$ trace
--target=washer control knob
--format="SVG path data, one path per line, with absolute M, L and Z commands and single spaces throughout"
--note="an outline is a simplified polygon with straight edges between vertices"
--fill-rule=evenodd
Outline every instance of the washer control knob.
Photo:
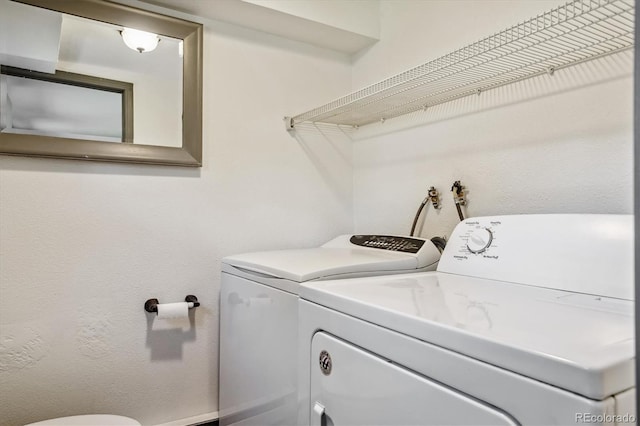
M 483 228 L 472 231 L 468 239 L 467 243 L 467 247 L 471 253 L 481 253 L 485 251 L 491 244 L 493 238 L 493 234 L 488 228 Z

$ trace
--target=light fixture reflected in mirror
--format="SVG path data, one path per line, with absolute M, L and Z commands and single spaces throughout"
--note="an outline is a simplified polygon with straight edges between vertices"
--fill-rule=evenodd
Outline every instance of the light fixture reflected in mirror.
M 124 43 L 130 48 L 141 53 L 150 52 L 158 46 L 159 38 L 157 34 L 146 32 L 125 27 L 121 33 Z

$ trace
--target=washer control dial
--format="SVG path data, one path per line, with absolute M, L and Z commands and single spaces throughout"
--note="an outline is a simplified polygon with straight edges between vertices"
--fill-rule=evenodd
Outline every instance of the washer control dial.
M 482 253 L 490 246 L 493 239 L 493 235 L 490 229 L 484 228 L 480 228 L 472 231 L 469 236 L 467 243 L 468 250 L 472 253 Z

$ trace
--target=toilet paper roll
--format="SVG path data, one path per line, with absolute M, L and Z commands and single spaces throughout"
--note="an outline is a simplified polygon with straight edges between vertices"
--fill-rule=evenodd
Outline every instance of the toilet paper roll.
M 177 318 L 184 318 L 188 317 L 189 303 L 185 302 L 179 302 L 175 303 L 158 304 L 157 307 L 158 312 L 156 316 L 160 319 Z

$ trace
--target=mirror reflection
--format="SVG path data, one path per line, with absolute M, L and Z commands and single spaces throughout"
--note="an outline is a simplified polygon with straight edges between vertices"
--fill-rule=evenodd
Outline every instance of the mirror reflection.
M 0 81 L 0 128 L 3 133 L 45 135 L 53 137 L 172 147 L 182 147 L 183 64 L 182 40 L 165 36 L 146 33 L 138 34 L 132 29 L 26 5 L 7 0 L 0 0 L 0 62 L 3 66 Z

